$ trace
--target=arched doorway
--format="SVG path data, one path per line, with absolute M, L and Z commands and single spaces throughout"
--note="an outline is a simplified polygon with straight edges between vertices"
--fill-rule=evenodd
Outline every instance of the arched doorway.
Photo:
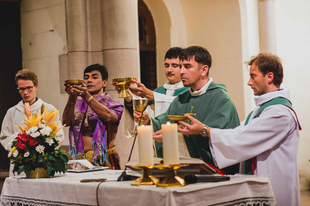
M 154 22 L 150 12 L 146 5 L 142 0 L 138 0 L 139 32 L 140 55 L 140 66 L 141 82 L 149 89 L 153 90 L 157 87 L 156 64 L 156 40 Z

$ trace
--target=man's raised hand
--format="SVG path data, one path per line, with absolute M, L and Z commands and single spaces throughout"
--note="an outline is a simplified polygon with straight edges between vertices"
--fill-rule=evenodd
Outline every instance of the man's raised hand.
M 187 116 L 191 123 L 190 124 L 186 123 L 183 121 L 178 121 L 178 123 L 183 125 L 183 127 L 182 128 L 178 128 L 178 131 L 185 135 L 200 134 L 202 131 L 204 127 L 204 124 L 203 124 L 198 120 L 187 114 L 183 115 L 186 116 Z

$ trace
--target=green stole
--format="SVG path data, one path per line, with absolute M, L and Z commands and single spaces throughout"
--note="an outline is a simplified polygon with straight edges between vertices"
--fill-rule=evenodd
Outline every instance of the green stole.
M 188 88 L 190 87 L 184 87 L 176 90 L 175 91 L 173 95 L 173 96 L 177 96 L 182 93 L 190 89 Z M 152 91 L 159 93 L 164 94 L 166 94 L 166 89 L 162 86 L 160 87 L 159 87 Z
M 270 106 L 278 104 L 281 104 L 288 107 L 292 110 L 294 111 L 292 107 L 292 105 L 288 99 L 281 97 L 277 97 L 269 101 L 264 103 L 259 109 L 256 114 L 253 118 L 253 119 L 259 116 L 264 109 Z M 254 169 L 254 165 L 256 165 L 256 157 L 254 157 L 254 158 L 246 160 L 245 163 L 245 174 L 248 174 L 253 175 Z M 245 122 L 245 125 L 247 125 L 253 112 L 253 110 L 248 116 Z

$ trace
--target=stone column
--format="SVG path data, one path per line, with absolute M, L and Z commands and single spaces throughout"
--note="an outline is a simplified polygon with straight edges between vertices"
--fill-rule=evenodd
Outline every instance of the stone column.
M 137 4 L 137 0 L 102 0 L 102 34 L 103 54 L 104 62 L 109 72 L 109 79 L 123 77 L 140 77 L 139 60 L 138 24 Z M 107 90 L 115 89 L 109 85 Z
M 276 33 L 275 14 L 275 0 L 259 0 L 258 4 L 259 16 L 259 24 L 260 44 L 260 51 L 263 52 L 271 52 L 276 55 L 277 51 Z
M 103 61 L 109 73 L 109 82 L 111 82 L 113 78 L 128 77 L 135 77 L 140 78 L 139 57 L 138 26 L 138 11 L 137 0 L 102 0 L 102 34 L 103 56 Z M 126 132 L 128 128 L 133 126 L 131 117 L 125 109 L 122 119 L 120 126 L 119 125 L 116 141 L 116 151 L 120 154 L 122 168 L 124 168 L 124 164 L 126 164 L 132 143 L 133 138 L 126 138 Z M 118 95 L 110 83 L 106 88 L 112 98 L 124 103 L 124 99 L 118 99 Z M 132 159 L 137 159 L 137 151 L 134 151 Z
M 103 64 L 102 42 L 102 20 L 101 7 L 102 1 L 100 0 L 86 0 L 87 20 L 87 27 L 88 49 L 88 65 L 97 64 L 95 63 Z
M 88 47 L 87 40 L 87 35 L 86 12 L 86 4 L 85 0 L 71 0 L 67 1 L 66 0 L 67 26 L 68 50 L 68 78 L 73 79 L 79 78 L 80 80 L 83 76 L 83 72 L 88 63 L 87 52 Z

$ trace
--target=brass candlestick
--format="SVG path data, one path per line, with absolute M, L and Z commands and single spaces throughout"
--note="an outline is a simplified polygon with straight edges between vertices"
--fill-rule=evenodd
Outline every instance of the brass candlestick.
M 131 165 L 130 167 L 141 169 L 142 169 L 142 176 L 137 179 L 133 181 L 131 185 L 135 186 L 144 185 L 156 185 L 159 181 L 160 180 L 153 176 L 152 177 L 150 169 L 151 169 L 155 166 L 153 165 L 149 166 Z
M 133 80 L 135 79 L 131 77 L 129 78 L 117 78 L 112 80 L 112 82 L 120 86 L 121 87 L 121 91 L 119 95 L 120 99 L 121 98 L 131 97 L 131 96 L 128 91 L 128 89 L 126 89 L 126 85 L 132 84 L 132 80 Z
M 189 166 L 186 164 L 171 165 L 167 167 L 162 166 L 164 165 L 162 164 L 158 165 L 156 165 L 156 167 L 163 170 L 163 169 L 167 171 L 167 176 L 162 180 L 157 183 L 156 186 L 161 187 L 181 187 L 186 185 L 185 180 L 178 176 L 176 176 L 176 170 L 180 168 L 180 167 Z

